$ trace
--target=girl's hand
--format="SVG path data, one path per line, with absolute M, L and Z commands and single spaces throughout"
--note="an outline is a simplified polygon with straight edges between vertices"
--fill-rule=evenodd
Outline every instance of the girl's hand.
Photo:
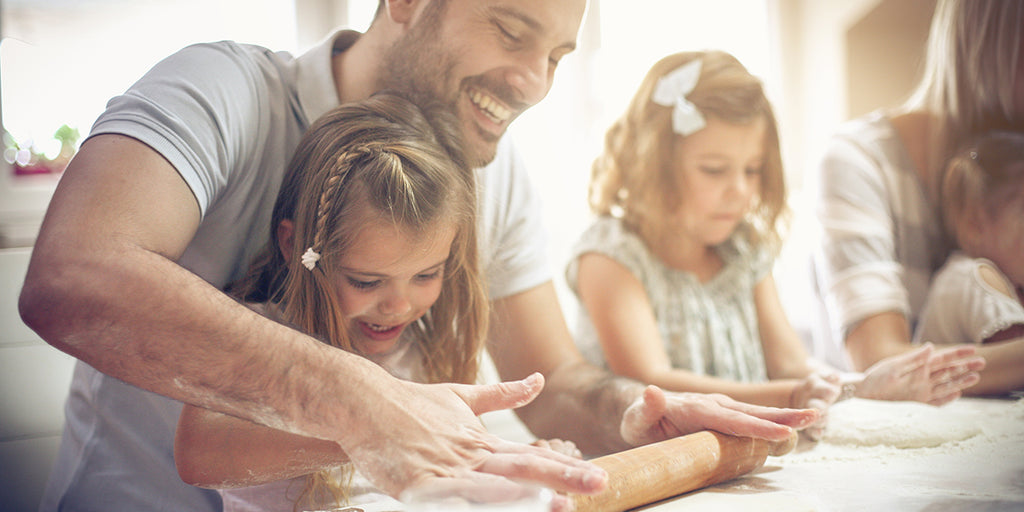
M 582 459 L 582 453 L 572 441 L 557 439 L 539 439 L 530 444 L 533 446 L 548 449 L 561 454 L 576 458 Z
M 839 375 L 834 373 L 826 374 L 812 373 L 797 385 L 793 390 L 790 397 L 790 407 L 799 409 L 804 408 L 810 408 L 812 403 L 823 404 L 827 407 L 836 401 L 841 393 L 841 388 Z
M 823 374 L 813 373 L 793 388 L 790 400 L 790 407 L 815 409 L 819 411 L 819 419 L 813 424 L 804 429 L 803 433 L 812 441 L 816 441 L 821 438 L 827 421 L 827 408 L 838 400 L 841 393 L 841 387 L 839 375 L 834 373 Z
M 962 390 L 975 384 L 980 380 L 979 372 L 985 367 L 984 358 L 975 355 L 976 348 L 967 344 L 936 350 L 930 342 L 920 348 L 881 360 L 866 371 L 863 380 L 856 386 L 855 397 L 884 400 L 907 400 L 939 405 L 945 404 L 961 396 Z

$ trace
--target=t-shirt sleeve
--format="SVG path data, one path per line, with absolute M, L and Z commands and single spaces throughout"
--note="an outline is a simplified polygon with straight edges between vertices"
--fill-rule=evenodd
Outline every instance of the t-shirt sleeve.
M 897 260 L 892 213 L 887 202 L 886 185 L 881 177 L 880 162 L 850 135 L 837 137 L 832 140 L 821 165 L 816 191 L 816 210 L 820 231 L 814 255 L 817 278 L 829 315 L 832 330 L 844 336 L 849 329 L 868 316 L 885 311 L 898 311 L 909 315 L 909 298 L 901 277 L 904 268 Z
M 929 338 L 917 340 L 939 343 L 981 343 L 989 337 L 1015 325 L 1024 325 L 1024 306 L 1014 298 L 998 291 L 985 281 L 981 274 L 982 267 L 996 268 L 985 260 L 965 258 L 946 267 L 936 275 L 934 287 L 929 296 L 929 321 L 940 327 L 928 331 Z M 1007 280 L 1007 287 L 1013 288 Z
M 234 43 L 222 42 L 189 46 L 159 62 L 123 94 L 110 100 L 104 113 L 100 115 L 93 127 L 90 136 L 102 134 L 119 134 L 129 136 L 146 144 L 168 160 L 190 187 L 204 215 L 209 207 L 226 185 L 238 159 L 255 152 L 251 146 L 259 141 L 260 124 L 256 121 L 261 103 L 258 66 L 243 47 Z

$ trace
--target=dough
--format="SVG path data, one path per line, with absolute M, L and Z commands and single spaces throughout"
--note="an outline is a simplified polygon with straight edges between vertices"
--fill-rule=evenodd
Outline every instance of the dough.
M 888 446 L 901 449 L 929 448 L 966 440 L 983 433 L 976 415 L 942 407 L 937 407 L 917 402 L 901 402 L 870 400 L 853 398 L 833 405 L 828 411 L 828 422 L 821 441 L 827 444 L 861 446 Z

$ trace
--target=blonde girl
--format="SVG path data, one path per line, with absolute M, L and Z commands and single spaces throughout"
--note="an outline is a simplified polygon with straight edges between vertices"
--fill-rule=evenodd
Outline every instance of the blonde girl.
M 742 401 L 776 407 L 827 407 L 841 392 L 833 376 L 823 378 L 813 371 L 801 342 L 783 314 L 770 268 L 780 245 L 779 225 L 786 211 L 786 194 L 775 118 L 760 81 L 732 56 L 720 51 L 678 53 L 663 58 L 650 69 L 624 115 L 607 132 L 604 151 L 593 164 L 589 198 L 591 209 L 599 217 L 582 235 L 567 270 L 568 281 L 582 303 L 578 340 L 586 356 L 616 373 L 673 391 L 721 393 Z
M 987 134 L 970 143 L 951 160 L 943 177 L 940 190 L 944 225 L 958 248 L 935 275 L 914 336 L 914 343 L 925 341 L 941 344 L 974 343 L 985 356 L 987 363 L 971 393 L 980 394 L 1003 394 L 1024 388 L 1024 132 L 999 131 Z
M 272 215 L 270 241 L 245 278 L 233 287 L 232 293 L 263 314 L 320 338 L 325 344 L 365 356 L 401 378 L 423 382 L 475 382 L 488 311 L 485 293 L 479 275 L 475 234 L 475 193 L 473 177 L 458 149 L 455 125 L 441 112 L 424 109 L 397 95 L 378 94 L 363 102 L 338 107 L 313 124 L 300 143 L 286 175 Z M 176 441 L 176 462 L 183 479 L 190 483 L 221 488 L 226 510 L 312 510 L 388 499 L 344 465 L 348 460 L 335 443 L 285 433 L 188 405 L 181 414 Z M 359 378 L 351 375 L 337 375 L 330 378 Z

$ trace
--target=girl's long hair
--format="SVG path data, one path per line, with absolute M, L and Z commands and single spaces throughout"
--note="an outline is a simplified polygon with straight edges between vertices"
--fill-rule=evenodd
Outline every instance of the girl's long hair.
M 244 277 L 232 286 L 229 292 L 246 302 L 269 302 L 277 304 L 285 322 L 336 347 L 355 353 L 335 288 L 337 281 L 336 265 L 359 232 L 367 207 L 411 235 L 425 234 L 439 226 L 456 225 L 456 232 L 446 264 L 440 297 L 420 320 L 408 326 L 402 336 L 412 336 L 424 358 L 423 363 L 429 382 L 475 383 L 487 327 L 488 304 L 478 262 L 475 219 L 476 199 L 474 176 L 460 152 L 457 121 L 450 114 L 431 106 L 424 106 L 391 92 L 379 93 L 362 102 L 337 107 L 315 122 L 300 142 L 283 181 L 272 215 L 270 240 Z M 303 496 L 315 500 L 331 495 L 344 499 L 346 483 L 329 482 L 329 472 L 322 472 L 312 478 Z M 285 259 L 276 228 L 286 219 L 294 221 L 293 242 L 290 257 Z M 308 247 L 322 255 L 313 270 L 306 269 L 301 260 Z
M 758 201 L 746 218 L 755 242 L 778 246 L 780 217 L 786 212 L 786 192 L 775 116 L 759 79 L 749 73 L 734 56 L 721 51 L 675 53 L 659 60 L 648 72 L 625 112 L 606 132 L 603 153 L 593 162 L 589 190 L 589 205 L 594 214 L 620 216 L 627 227 L 648 239 L 660 236 L 663 216 L 679 207 L 677 178 L 672 162 L 677 134 L 672 130 L 672 108 L 655 103 L 651 98 L 659 78 L 696 59 L 702 60 L 701 75 L 695 89 L 686 97 L 707 117 L 714 117 L 730 123 L 747 124 L 762 116 L 765 121 L 765 159 Z

